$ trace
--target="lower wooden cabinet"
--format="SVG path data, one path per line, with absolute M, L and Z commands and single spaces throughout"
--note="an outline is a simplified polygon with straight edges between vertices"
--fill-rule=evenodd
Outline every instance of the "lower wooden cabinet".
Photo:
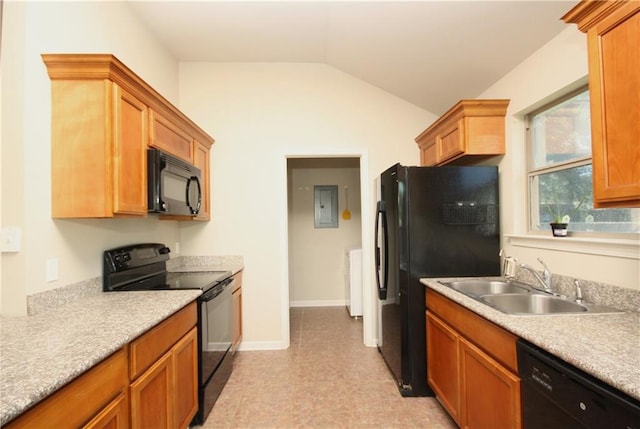
M 198 405 L 197 309 L 195 301 L 131 342 L 86 372 L 3 427 L 10 428 L 76 428 L 107 429 L 135 428 L 172 429 L 187 428 L 197 411 Z
M 124 347 L 92 368 L 3 427 L 10 429 L 17 428 L 36 428 L 45 426 L 53 428 L 104 427 L 119 428 L 128 426 L 128 411 L 127 392 L 128 388 L 127 367 L 127 351 Z
M 171 412 L 173 407 L 171 405 L 171 354 L 169 351 L 132 384 L 130 389 L 131 403 L 131 424 L 132 428 L 152 427 L 155 428 L 168 428 L 173 420 Z
M 184 428 L 188 427 L 192 420 L 198 409 L 198 382 L 197 378 L 198 366 L 197 329 L 195 327 L 186 335 L 173 347 L 172 354 L 172 364 L 174 395 L 173 394 L 174 420 L 172 427 L 179 428 Z
M 427 343 L 428 381 L 443 406 L 455 421 L 460 425 L 460 382 L 459 359 L 459 336 L 456 331 L 451 328 L 431 313 L 427 311 Z
M 242 270 L 234 275 L 235 281 L 232 292 L 232 352 L 235 352 L 242 340 Z
M 460 395 L 462 416 L 461 414 L 462 427 L 469 428 L 521 428 L 520 393 L 520 379 L 515 375 L 511 373 L 489 356 L 464 338 L 460 338 L 460 352 L 461 384 Z
M 186 335 L 168 352 L 163 356 L 131 385 L 130 393 L 131 399 L 131 428 L 187 428 L 197 411 L 198 403 L 197 378 L 193 376 L 197 374 L 197 330 L 194 328 Z
M 508 332 L 432 290 L 427 290 L 427 367 L 428 381 L 443 406 L 460 427 L 473 429 L 492 428 L 521 428 L 521 411 L 520 380 L 517 374 L 515 345 L 516 337 Z
M 197 355 L 197 330 L 196 326 L 197 316 L 195 302 L 177 313 L 134 341 L 131 345 L 130 365 L 131 381 L 130 389 L 131 405 L 131 428 L 187 428 L 197 411 L 198 406 Z M 142 373 L 140 368 L 147 368 Z M 150 361 L 152 366 L 147 367 Z

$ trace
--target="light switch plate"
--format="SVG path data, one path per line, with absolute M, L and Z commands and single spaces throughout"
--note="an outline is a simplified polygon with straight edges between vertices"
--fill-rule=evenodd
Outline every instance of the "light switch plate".
M 56 258 L 51 258 L 46 260 L 46 281 L 48 282 L 52 282 L 58 280 L 59 275 L 58 268 L 58 259 Z
M 14 226 L 8 226 L 2 228 L 1 247 L 1 252 L 19 252 L 21 249 L 21 228 Z

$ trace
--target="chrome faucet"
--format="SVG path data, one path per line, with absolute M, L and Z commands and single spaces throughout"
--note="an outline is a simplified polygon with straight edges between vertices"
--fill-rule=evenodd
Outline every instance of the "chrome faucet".
M 537 258 L 538 262 L 544 267 L 542 277 L 538 272 L 532 268 L 525 264 L 521 264 L 519 267 L 526 270 L 533 274 L 537 281 L 543 286 L 545 291 L 552 293 L 551 286 L 551 273 L 548 268 L 546 264 L 539 258 Z

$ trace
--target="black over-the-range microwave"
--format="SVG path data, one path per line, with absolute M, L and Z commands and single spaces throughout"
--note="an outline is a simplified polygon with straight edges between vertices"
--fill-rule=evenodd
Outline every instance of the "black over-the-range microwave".
M 171 215 L 182 215 L 193 216 L 198 214 L 201 206 L 202 195 L 201 186 L 201 170 L 185 161 L 158 149 L 148 149 L 147 155 L 148 163 L 148 212 Z

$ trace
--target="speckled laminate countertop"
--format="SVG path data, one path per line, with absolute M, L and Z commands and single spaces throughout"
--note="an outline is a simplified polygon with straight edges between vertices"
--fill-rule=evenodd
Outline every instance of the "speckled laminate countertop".
M 446 279 L 420 279 L 423 284 L 520 337 L 527 340 L 601 380 L 635 398 L 640 400 L 640 312 L 630 312 L 611 314 L 527 316 L 505 314 L 448 287 L 439 284 L 438 280 L 452 280 Z
M 156 291 L 109 293 L 96 293 L 34 316 L 16 317 L 0 316 L 0 425 L 4 424 L 61 387 L 149 329 L 197 298 L 202 292 L 198 290 Z

